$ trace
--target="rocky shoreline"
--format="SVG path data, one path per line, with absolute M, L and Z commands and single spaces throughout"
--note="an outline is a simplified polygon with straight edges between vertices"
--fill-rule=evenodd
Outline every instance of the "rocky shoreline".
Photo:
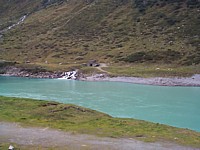
M 120 82 L 124 82 L 138 84 L 150 85 L 167 86 L 196 86 L 200 87 L 200 74 L 196 74 L 190 77 L 178 77 L 168 78 L 158 77 L 150 78 L 132 77 L 109 77 L 103 74 L 97 74 L 93 76 L 89 76 L 84 78 L 80 78 L 79 80 L 86 81 L 103 81 Z
M 200 74 L 196 74 L 190 77 L 178 77 L 168 78 L 158 77 L 151 78 L 131 77 L 125 77 L 121 76 L 117 77 L 109 77 L 106 73 L 102 74 L 96 74 L 91 76 L 87 76 L 83 75 L 80 73 L 78 73 L 77 80 L 84 81 L 103 81 L 120 82 L 124 82 L 138 84 L 150 85 L 167 86 L 196 86 L 200 87 Z M 36 71 L 32 72 L 28 70 L 25 70 L 21 68 L 11 67 L 7 67 L 6 69 L 5 67 L 3 73 L 0 73 L 0 75 L 5 76 L 25 77 L 34 78 L 51 78 L 49 79 L 62 78 L 65 74 L 65 72 L 58 72 L 40 71 Z
M 47 71 L 35 70 L 33 71 L 25 69 L 13 67 L 8 67 L 1 69 L 2 73 L 0 73 L 0 75 L 5 76 L 9 76 L 22 77 L 37 78 L 59 78 L 63 76 L 63 72 L 53 72 Z

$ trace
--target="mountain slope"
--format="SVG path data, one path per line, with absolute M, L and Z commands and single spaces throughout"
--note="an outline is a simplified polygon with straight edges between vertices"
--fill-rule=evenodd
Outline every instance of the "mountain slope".
M 51 1 L 40 0 L 32 2 L 31 0 L 16 1 L 16 3 L 4 0 L 0 0 L 0 4 L 5 3 L 9 6 L 4 10 L 1 5 L 1 11 L 0 16 L 2 17 L 1 22 L 10 19 L 4 15 L 14 16 L 15 19 L 24 14 L 29 14 L 24 23 L 6 32 L 0 42 L 0 59 L 12 60 L 24 62 L 24 61 L 58 63 L 84 63 L 91 59 L 95 59 L 107 63 L 111 62 L 144 63 L 157 63 L 187 65 L 200 64 L 200 27 L 200 0 L 100 0 L 81 0 Z M 15 10 L 13 12 L 9 10 Z

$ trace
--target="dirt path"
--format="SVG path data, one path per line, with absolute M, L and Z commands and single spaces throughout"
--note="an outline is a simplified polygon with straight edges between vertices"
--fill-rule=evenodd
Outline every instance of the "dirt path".
M 99 69 L 98 70 L 104 73 L 110 74 L 111 73 L 105 70 L 101 68 L 103 67 L 107 67 L 108 66 L 104 63 L 100 63 L 100 66 L 95 68 Z
M 99 150 L 153 150 L 197 150 L 199 149 L 187 148 L 189 147 L 184 147 L 169 143 L 146 143 L 132 139 L 122 139 L 106 138 L 102 138 L 89 135 L 85 135 L 75 134 L 64 132 L 58 130 L 54 130 L 46 128 L 26 128 L 22 127 L 18 124 L 14 123 L 10 123 L 0 122 L 0 143 L 15 143 L 22 146 L 32 146 L 36 145 L 43 149 L 50 147 L 54 147 L 55 149 L 59 149 L 61 148 L 62 150 L 66 149 L 71 150 L 69 149 L 78 150 L 84 149 Z

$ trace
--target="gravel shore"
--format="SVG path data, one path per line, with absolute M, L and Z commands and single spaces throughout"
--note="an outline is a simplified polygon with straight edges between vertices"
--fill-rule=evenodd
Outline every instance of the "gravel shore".
M 181 77 L 167 78 L 159 77 L 149 78 L 131 77 L 109 77 L 104 74 L 97 74 L 93 76 L 89 76 L 84 78 L 80 78 L 79 80 L 86 81 L 110 81 L 121 82 L 125 82 L 137 84 L 155 85 L 164 86 L 200 86 L 200 74 L 196 74 L 190 77 Z
M 116 77 L 109 77 L 106 72 L 102 74 L 96 74 L 91 76 L 79 75 L 78 76 L 78 80 L 85 81 L 106 81 L 121 82 L 125 82 L 137 84 L 153 85 L 166 86 L 200 86 L 200 74 L 196 74 L 190 77 L 175 77 L 169 78 L 157 77 L 151 78 L 131 77 L 126 77 L 122 76 Z M 27 77 L 32 78 L 61 78 L 64 74 L 64 72 L 40 72 L 42 71 L 35 72 L 31 72 L 20 68 L 10 67 L 9 67 L 4 69 L 5 70 L 4 74 L 2 74 L 0 75 L 7 76 Z

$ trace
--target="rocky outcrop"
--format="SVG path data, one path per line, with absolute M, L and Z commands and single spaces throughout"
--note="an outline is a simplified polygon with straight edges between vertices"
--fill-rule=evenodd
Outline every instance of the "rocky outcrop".
M 4 67 L 0 68 L 0 75 L 7 76 L 25 77 L 36 78 L 58 78 L 62 77 L 63 72 L 53 72 L 42 70 L 33 70 L 21 68 L 14 67 L 12 66 L 7 66 L 9 67 Z
M 70 79 L 75 80 L 79 78 L 80 76 L 79 71 L 77 70 L 65 72 L 59 71 L 48 71 L 42 68 L 37 67 L 35 68 L 29 69 L 31 68 L 21 68 L 13 66 L 9 66 L 1 67 L 0 65 L 0 75 L 5 76 L 9 76 L 22 77 L 39 78 L 51 78 L 66 79 Z

